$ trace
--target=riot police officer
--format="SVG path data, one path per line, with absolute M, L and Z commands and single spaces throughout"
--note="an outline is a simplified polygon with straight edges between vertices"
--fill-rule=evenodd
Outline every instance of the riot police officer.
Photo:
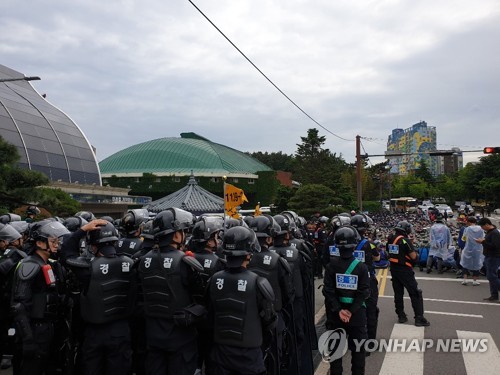
M 280 231 L 280 227 L 270 215 L 261 215 L 253 219 L 250 229 L 254 230 L 260 246 L 260 252 L 254 252 L 248 265 L 247 269 L 268 280 L 272 287 L 275 295 L 274 308 L 278 316 L 275 334 L 270 346 L 264 349 L 272 352 L 274 359 L 267 368 L 269 374 L 274 374 L 278 372 L 281 366 L 285 367 L 289 366 L 288 362 L 290 358 L 282 358 L 283 336 L 285 329 L 285 323 L 282 312 L 282 308 L 292 302 L 294 294 L 293 283 L 291 275 L 291 269 L 286 259 L 276 253 L 269 250 L 273 241 L 272 236 L 274 232 Z
M 246 227 L 238 226 L 227 230 L 224 235 L 223 250 L 227 258 L 227 269 L 214 274 L 210 281 L 208 289 L 208 298 L 209 310 L 214 330 L 214 346 L 212 354 L 212 359 L 214 363 L 214 373 L 219 375 L 240 374 L 265 374 L 266 370 L 261 348 L 265 332 L 273 328 L 276 321 L 276 314 L 273 307 L 274 295 L 273 288 L 267 280 L 246 269 L 250 254 L 259 248 L 253 231 Z
M 216 254 L 219 244 L 219 236 L 223 228 L 223 219 L 219 217 L 203 217 L 197 222 L 196 222 L 192 230 L 192 235 L 188 245 L 189 249 L 193 251 L 195 257 L 204 269 L 201 274 L 204 284 L 207 285 L 208 279 L 215 273 L 223 269 L 224 267 L 224 261 Z
M 61 237 L 69 232 L 59 221 L 45 220 L 33 224 L 31 235 L 33 242 L 31 254 L 20 262 L 16 270 L 13 283 L 12 298 L 12 310 L 16 325 L 16 332 L 19 336 L 22 344 L 22 358 L 20 374 L 41 374 L 47 370 L 50 350 L 54 335 L 54 325 L 57 320 L 61 301 L 58 288 L 64 281 L 61 274 L 57 270 L 56 264 L 48 260 L 57 253 Z
M 337 230 L 341 227 L 346 225 L 350 225 L 351 221 L 351 216 L 337 215 L 332 218 L 331 223 L 331 227 L 330 231 L 327 236 L 322 254 L 322 263 L 325 268 L 328 264 L 332 256 L 336 256 L 336 253 L 330 254 L 330 248 L 335 249 L 334 235 Z
M 351 358 L 352 374 L 357 375 L 364 374 L 365 360 L 365 354 L 364 345 L 357 349 L 353 340 L 367 339 L 365 302 L 370 292 L 368 267 L 352 255 L 358 242 L 359 236 L 355 228 L 347 225 L 337 230 L 334 236 L 335 243 L 341 255 L 331 260 L 326 269 L 324 281 L 323 293 L 325 297 L 325 306 L 328 306 L 331 319 L 327 329 L 334 329 L 341 328 L 345 330 L 348 336 L 348 345 L 351 352 Z M 332 375 L 342 374 L 343 370 L 342 363 L 342 357 L 333 361 L 330 366 L 330 371 Z
M 205 289 L 211 276 L 225 268 L 225 260 L 221 259 L 216 253 L 219 245 L 219 235 L 223 228 L 223 219 L 220 217 L 202 217 L 195 224 L 192 230 L 192 235 L 188 244 L 188 248 L 194 252 L 194 256 L 199 263 L 204 267 L 201 273 L 201 278 L 203 282 L 203 291 Z M 210 352 L 213 345 L 213 334 L 206 323 L 198 324 L 198 359 L 197 370 L 200 374 L 203 367 L 205 364 L 205 373 L 210 375 L 212 367 L 210 360 Z M 204 296 L 196 296 L 198 302 L 202 302 Z
M 25 221 L 29 223 L 31 223 L 35 222 L 36 216 L 40 214 L 41 212 L 39 208 L 37 206 L 31 205 L 26 210 L 26 216 Z
M 411 240 L 407 237 L 412 231 L 412 225 L 406 221 L 400 221 L 394 229 L 394 233 L 388 238 L 387 248 L 389 253 L 390 267 L 394 292 L 394 298 L 395 308 L 399 323 L 404 323 L 408 321 L 407 315 L 404 310 L 404 302 L 403 300 L 404 290 L 405 288 L 408 292 L 415 315 L 415 326 L 429 326 L 430 324 L 424 316 L 424 311 L 422 290 L 418 288 L 418 284 L 414 276 L 413 266 L 418 257 Z
M 141 250 L 142 245 L 141 232 L 141 225 L 149 219 L 149 212 L 145 209 L 134 209 L 127 212 L 120 222 L 120 229 L 123 236 L 117 243 L 117 252 L 122 253 L 128 256 L 132 256 L 136 253 Z
M 82 354 L 84 374 L 125 374 L 130 370 L 131 362 L 131 351 L 130 334 L 128 320 L 133 310 L 136 296 L 136 275 L 133 260 L 125 255 L 117 255 L 115 245 L 118 240 L 118 232 L 112 224 L 105 220 L 98 219 L 86 224 L 70 236 L 66 238 L 61 249 L 61 254 L 65 264 L 76 274 L 82 285 L 80 300 L 81 314 L 86 323 Z M 80 256 L 79 249 L 80 240 L 87 232 L 93 258 Z
M 22 248 L 22 235 L 14 229 L 11 225 L 0 223 L 0 243 L 2 243 L 0 251 L 0 356 L 2 368 L 7 368 L 11 366 L 11 360 L 2 357 L 7 351 L 10 346 L 8 332 L 13 323 L 10 314 L 10 305 L 13 273 L 19 261 L 28 255 L 19 249 Z
M 325 216 L 321 216 L 318 220 L 316 224 L 316 228 L 314 232 L 314 256 L 313 260 L 314 268 L 314 276 L 319 279 L 323 279 L 323 269 L 322 264 L 321 257 L 325 244 L 327 237 L 326 225 L 329 219 Z
M 289 264 L 292 271 L 292 277 L 295 294 L 294 300 L 291 306 L 287 306 L 286 312 L 288 325 L 293 324 L 295 329 L 296 351 L 299 363 L 295 366 L 299 374 L 308 374 L 313 372 L 312 353 L 312 345 L 310 341 L 309 330 L 306 326 L 310 321 L 306 314 L 308 304 L 305 299 L 305 291 L 309 283 L 307 274 L 308 275 L 303 256 L 297 248 L 290 245 L 289 221 L 284 215 L 274 215 L 274 219 L 280 227 L 280 230 L 273 233 L 273 245 L 270 249 L 286 259 Z
M 153 221 L 153 229 L 158 247 L 151 250 L 141 258 L 138 269 L 141 289 L 144 300 L 144 313 L 146 321 L 146 337 L 148 348 L 146 363 L 146 374 L 182 374 L 191 375 L 195 372 L 197 351 L 196 329 L 192 319 L 196 312 L 191 309 L 193 302 L 193 295 L 201 295 L 201 284 L 199 274 L 204 269 L 195 258 L 187 255 L 179 249 L 185 248 L 186 232 L 191 228 L 193 221 L 192 214 L 184 210 L 176 208 L 171 208 L 159 213 Z M 184 313 L 184 320 L 180 319 Z
M 351 218 L 351 225 L 356 229 L 360 236 L 360 240 L 354 251 L 354 256 L 365 264 L 368 268 L 370 275 L 370 295 L 366 302 L 367 329 L 368 335 L 368 339 L 376 339 L 378 324 L 379 309 L 377 305 L 378 303 L 378 283 L 373 262 L 376 262 L 380 260 L 380 254 L 376 246 L 369 241 L 365 236 L 367 230 L 369 226 L 368 218 L 365 215 L 357 214 Z

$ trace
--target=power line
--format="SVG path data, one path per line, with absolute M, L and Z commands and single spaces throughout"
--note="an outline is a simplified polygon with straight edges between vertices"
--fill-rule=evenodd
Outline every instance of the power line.
M 354 139 L 347 139 L 340 136 L 332 132 L 324 126 L 317 121 L 311 116 L 306 112 L 287 95 L 269 78 L 239 49 L 210 19 L 190 0 L 188 0 L 192 5 L 212 26 L 233 46 L 253 67 L 270 83 L 289 101 L 306 116 L 316 124 L 327 132 L 336 137 L 343 140 L 348 141 L 354 141 Z

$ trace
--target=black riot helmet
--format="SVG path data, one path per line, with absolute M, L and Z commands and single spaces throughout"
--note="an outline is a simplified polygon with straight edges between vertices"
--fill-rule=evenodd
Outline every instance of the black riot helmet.
M 329 220 L 329 218 L 325 216 L 322 216 L 318 218 L 318 222 L 325 225 L 326 226 L 328 224 Z
M 102 220 L 105 220 L 109 222 L 114 224 L 114 219 L 110 216 L 106 215 L 99 218 Z
M 259 216 L 254 219 L 250 228 L 253 230 L 258 238 L 263 237 L 263 238 L 270 237 L 274 237 L 275 233 L 280 231 L 281 229 L 272 216 L 264 214 Z
M 171 235 L 177 231 L 188 231 L 193 224 L 194 219 L 192 214 L 190 212 L 177 208 L 170 208 L 157 214 L 153 221 L 153 231 L 156 239 L 170 235 Z
M 96 219 L 93 213 L 86 211 L 79 211 L 73 216 L 78 216 L 84 219 L 88 222 L 92 221 L 92 220 Z
M 41 213 L 40 209 L 36 206 L 32 205 L 26 209 L 26 215 L 35 215 L 35 216 L 40 214 Z
M 338 248 L 339 252 L 341 258 L 348 258 L 352 257 L 354 251 L 358 243 L 361 239 L 358 231 L 353 227 L 348 225 L 339 228 L 334 235 L 334 240 L 335 244 Z
M 108 222 L 106 225 L 100 226 L 96 229 L 89 232 L 89 243 L 92 245 L 98 245 L 118 241 L 119 237 L 118 232 L 114 225 Z
M 9 224 L 6 224 L 0 223 L 0 241 L 6 241 L 4 242 L 11 244 L 9 243 L 13 242 L 22 237 L 22 236 L 14 227 Z
M 46 242 L 50 238 L 59 238 L 66 234 L 70 233 L 66 227 L 61 223 L 51 218 L 34 223 L 31 229 L 30 237 L 35 241 L 42 241 Z
M 144 239 L 150 240 L 154 240 L 153 220 L 152 219 L 148 219 L 150 220 L 145 221 L 142 226 L 141 235 Z
M 349 217 L 341 215 L 337 215 L 332 218 L 331 223 L 333 229 L 337 229 L 343 226 L 352 224 L 351 223 L 351 217 Z
M 352 250 L 352 252 L 360 241 L 360 237 L 355 227 L 347 225 L 340 228 L 335 232 L 334 237 L 334 241 L 336 245 L 339 249 L 339 251 L 343 249 Z
M 225 234 L 222 247 L 223 249 L 223 253 L 228 257 L 236 257 L 245 256 L 250 254 L 254 252 L 258 252 L 260 249 L 255 233 L 250 229 L 242 226 L 238 226 L 228 229 Z
M 12 222 L 21 221 L 21 217 L 20 216 L 16 214 L 9 213 L 0 216 L 0 223 L 7 224 Z
M 273 217 L 275 221 L 279 226 L 281 230 L 277 233 L 275 233 L 275 236 L 278 236 L 286 234 L 290 229 L 290 222 L 288 218 L 286 216 L 282 215 L 275 215 Z
M 245 222 L 248 227 L 251 227 L 252 221 L 253 221 L 255 217 L 253 216 L 248 215 L 248 216 L 243 217 L 243 221 Z
M 28 233 L 29 228 L 30 224 L 28 222 L 24 221 L 14 221 L 8 224 L 14 228 L 14 229 L 22 235 L 24 235 Z
M 280 214 L 281 215 L 282 215 L 289 220 L 289 232 L 295 237 L 301 237 L 300 231 L 298 228 L 298 215 L 293 211 L 285 211 Z
M 73 217 L 69 217 L 64 221 L 64 225 L 70 232 L 74 232 L 79 229 L 83 226 L 88 223 L 86 220 L 79 216 L 71 216 Z
M 402 234 L 407 235 L 411 234 L 412 230 L 412 225 L 407 221 L 402 221 L 398 222 L 394 229 L 395 229 L 396 232 L 400 232 Z
M 149 219 L 149 214 L 148 210 L 144 209 L 132 209 L 134 210 L 129 210 L 121 220 L 120 225 L 122 230 L 124 234 L 130 235 L 134 234 L 140 227 L 142 223 Z
M 223 230 L 223 219 L 220 217 L 208 217 L 203 217 L 197 222 L 195 224 L 192 230 L 191 242 L 195 243 L 204 244 L 215 234 Z
M 350 225 L 357 229 L 357 231 L 361 234 L 365 232 L 368 227 L 368 222 L 367 218 L 363 215 L 359 214 L 355 214 L 357 215 L 352 216 Z
M 229 229 L 233 227 L 239 226 L 243 226 L 247 227 L 248 226 L 244 221 L 240 219 L 236 219 L 231 217 L 226 216 L 224 223 L 224 228 L 225 230 Z

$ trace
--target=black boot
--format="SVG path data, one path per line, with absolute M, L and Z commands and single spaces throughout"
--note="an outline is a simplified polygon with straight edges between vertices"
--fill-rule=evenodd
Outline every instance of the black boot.
M 416 316 L 415 319 L 415 326 L 420 327 L 425 327 L 430 326 L 430 322 L 425 318 L 422 316 Z
M 408 320 L 407 316 L 404 312 L 399 314 L 398 315 L 398 323 L 402 324 L 407 322 Z

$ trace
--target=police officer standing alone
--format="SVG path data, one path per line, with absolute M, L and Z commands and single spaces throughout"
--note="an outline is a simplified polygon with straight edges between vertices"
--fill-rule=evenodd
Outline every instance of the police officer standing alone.
M 118 375 L 125 374 L 130 370 L 132 353 L 130 339 L 130 332 L 128 320 L 134 307 L 137 292 L 136 287 L 136 274 L 132 259 L 124 255 L 117 255 L 115 247 L 118 237 L 118 232 L 112 224 L 105 220 L 98 219 L 84 225 L 64 241 L 61 250 L 62 258 L 66 266 L 70 267 L 82 284 L 80 303 L 82 317 L 86 323 L 82 353 L 84 369 L 84 374 L 114 374 Z M 81 256 L 79 252 L 80 241 L 89 231 L 89 241 L 93 258 Z
M 41 374 L 48 370 L 50 349 L 54 338 L 54 326 L 58 318 L 58 312 L 61 301 L 57 288 L 64 282 L 60 273 L 54 272 L 53 263 L 49 262 L 49 258 L 54 257 L 57 253 L 61 237 L 69 232 L 61 223 L 47 219 L 33 225 L 31 237 L 34 242 L 33 248 L 30 249 L 30 255 L 20 262 L 16 270 L 13 283 L 12 300 L 12 311 L 16 325 L 16 331 L 22 343 L 22 357 L 20 375 L 26 375 Z
M 404 304 L 403 297 L 405 287 L 408 292 L 415 315 L 415 326 L 429 326 L 430 324 L 424 316 L 424 311 L 422 290 L 418 288 L 418 285 L 414 275 L 413 266 L 418 257 L 411 241 L 408 236 L 412 231 L 412 225 L 406 221 L 400 221 L 394 229 L 394 233 L 388 239 L 387 248 L 389 253 L 390 267 L 394 292 L 394 296 L 395 308 L 399 323 L 404 323 L 408 321 L 407 315 L 404 310 Z
M 366 309 L 365 300 L 370 296 L 369 272 L 365 264 L 353 256 L 359 237 L 356 229 L 350 226 L 343 226 L 335 232 L 334 240 L 341 256 L 333 258 L 327 266 L 325 274 L 323 293 L 325 297 L 325 306 L 329 306 L 331 319 L 329 329 L 343 328 L 348 336 L 348 345 L 351 352 L 351 366 L 353 375 L 359 375 L 364 374 L 365 366 L 365 349 L 363 345 L 357 348 L 353 340 L 367 340 L 366 317 Z M 334 375 L 343 374 L 342 357 L 333 361 L 330 366 L 330 374 Z
M 228 229 L 224 234 L 223 251 L 227 258 L 227 269 L 214 274 L 209 285 L 207 297 L 209 308 L 209 315 L 213 323 L 215 344 L 212 353 L 212 359 L 214 363 L 214 373 L 218 375 L 258 375 L 266 373 L 262 350 L 263 339 L 265 331 L 272 329 L 276 321 L 276 314 L 273 307 L 275 296 L 269 281 L 246 269 L 249 259 L 249 255 L 257 250 L 258 246 L 253 230 L 240 226 Z
M 158 247 L 151 250 L 141 258 L 138 269 L 141 289 L 144 300 L 144 313 L 146 321 L 146 338 L 148 349 L 146 361 L 146 373 L 158 375 L 174 374 L 179 375 L 193 375 L 196 369 L 197 345 L 196 327 L 190 323 L 187 314 L 185 321 L 174 320 L 174 316 L 183 311 L 189 314 L 185 309 L 193 304 L 193 295 L 202 295 L 199 273 L 204 269 L 195 258 L 187 255 L 179 249 L 184 248 L 187 232 L 193 224 L 193 215 L 183 209 L 171 208 L 159 213 L 153 221 L 153 230 Z

